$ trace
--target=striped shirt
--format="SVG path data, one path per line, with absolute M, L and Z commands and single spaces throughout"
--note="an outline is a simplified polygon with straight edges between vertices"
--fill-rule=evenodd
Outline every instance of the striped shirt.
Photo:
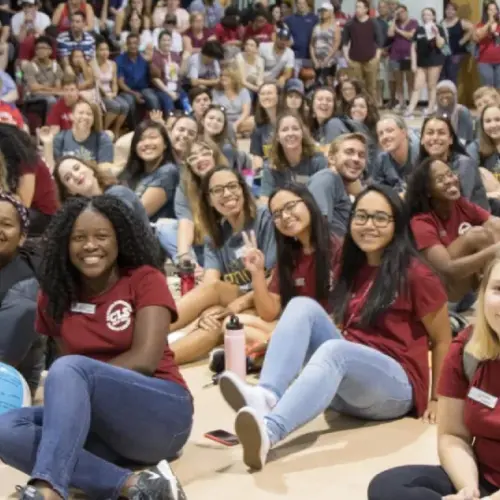
M 95 55 L 95 40 L 91 34 L 87 32 L 83 32 L 82 37 L 79 41 L 75 39 L 70 31 L 67 31 L 60 34 L 57 38 L 57 45 L 58 57 L 62 58 L 65 57 L 69 57 L 74 50 L 81 50 L 87 60 L 93 59 Z

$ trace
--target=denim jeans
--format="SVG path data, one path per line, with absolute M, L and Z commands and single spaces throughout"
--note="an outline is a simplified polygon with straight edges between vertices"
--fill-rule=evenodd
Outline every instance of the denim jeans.
M 174 261 L 178 253 L 177 240 L 179 221 L 177 220 L 170 220 L 157 226 L 156 231 L 157 237 L 162 247 Z M 193 245 L 191 252 L 200 266 L 203 266 L 204 259 L 204 255 L 203 251 L 204 249 L 203 245 Z
M 480 74 L 481 85 L 486 86 L 492 86 L 497 89 L 500 88 L 500 64 L 481 63 L 481 61 L 478 65 L 479 74 Z
M 398 418 L 408 413 L 413 406 L 412 387 L 404 370 L 396 360 L 372 348 L 345 340 L 321 305 L 310 298 L 296 297 L 289 302 L 282 315 L 271 338 L 260 379 L 259 385 L 272 391 L 278 397 L 278 403 L 265 418 L 272 444 L 284 439 L 287 435 L 316 417 L 328 408 L 360 418 L 379 420 Z
M 148 111 L 160 109 L 160 103 L 154 89 L 150 88 L 147 88 L 140 91 L 145 101 L 145 105 Z M 119 96 L 123 98 L 127 103 L 129 107 L 129 117 L 132 121 L 132 123 L 135 127 L 137 120 L 137 103 L 135 98 L 132 94 L 124 93 L 120 93 Z
M 441 72 L 440 77 L 440 81 L 445 80 L 449 80 L 456 84 L 457 84 L 458 77 L 461 66 L 462 61 L 465 55 L 463 54 L 454 54 L 446 57 Z
M 159 100 L 162 109 L 165 114 L 167 114 L 175 110 L 176 106 L 186 112 L 190 112 L 191 110 L 190 105 L 186 110 L 185 103 L 189 104 L 189 100 L 187 95 L 185 91 L 181 89 L 178 94 L 178 99 L 175 101 L 165 92 L 156 89 L 156 94 Z
M 153 464 L 163 459 L 174 457 L 185 444 L 191 431 L 193 407 L 191 397 L 186 389 L 176 383 L 146 376 L 128 369 L 120 368 L 79 355 L 68 355 L 57 359 L 50 369 L 45 383 L 44 406 L 23 408 L 0 415 L 0 460 L 36 479 L 47 481 L 66 500 L 70 486 L 83 490 L 89 497 L 98 500 L 115 500 L 131 472 L 116 464 L 123 463 Z

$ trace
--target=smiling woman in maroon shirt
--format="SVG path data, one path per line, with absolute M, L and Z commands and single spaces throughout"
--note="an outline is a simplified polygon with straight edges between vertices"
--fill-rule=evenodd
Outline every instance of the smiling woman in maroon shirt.
M 103 195 L 91 199 L 80 197 L 69 200 L 54 218 L 48 232 L 41 275 L 36 327 L 38 333 L 55 338 L 63 354 L 50 368 L 45 384 L 44 406 L 14 410 L 0 416 L 0 459 L 31 477 L 29 485 L 22 490 L 20 500 L 49 500 L 67 498 L 69 486 L 83 490 L 91 498 L 146 500 L 175 498 L 168 491 L 178 487 L 165 459 L 176 456 L 190 436 L 193 409 L 192 399 L 165 338 L 171 324 L 178 315 L 163 274 L 158 245 L 153 236 L 126 205 L 115 197 Z M 137 474 L 115 464 L 124 462 L 158 466 Z
M 439 422 L 438 429 L 438 447 L 441 466 L 415 465 L 395 468 L 382 473 L 375 478 L 370 485 L 368 495 L 370 500 L 497 500 L 500 496 L 500 405 L 498 401 L 500 394 L 500 259 L 496 258 L 486 269 L 479 292 L 476 323 L 462 332 L 453 342 L 444 363 L 438 389 L 439 396 L 438 407 Z

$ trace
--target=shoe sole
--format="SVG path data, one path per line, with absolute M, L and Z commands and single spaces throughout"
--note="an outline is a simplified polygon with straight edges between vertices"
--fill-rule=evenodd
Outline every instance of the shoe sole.
M 243 412 L 238 414 L 235 423 L 235 431 L 243 448 L 243 462 L 250 468 L 256 470 L 262 470 L 263 465 L 260 454 L 262 445 L 262 441 L 259 426 L 255 419 L 250 413 Z
M 247 403 L 242 394 L 237 387 L 233 382 L 231 378 L 222 376 L 219 381 L 220 389 L 224 399 L 232 409 L 236 412 L 247 405 Z

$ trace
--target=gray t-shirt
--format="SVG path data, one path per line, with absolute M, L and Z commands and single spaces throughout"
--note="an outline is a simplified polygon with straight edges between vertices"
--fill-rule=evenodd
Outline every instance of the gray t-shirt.
M 193 217 L 189 202 L 187 197 L 184 191 L 184 186 L 182 182 L 177 186 L 175 193 L 175 198 L 174 207 L 175 215 L 178 220 L 185 219 L 193 221 Z
M 138 184 L 135 190 L 136 195 L 140 198 L 148 188 L 161 188 L 165 191 L 167 199 L 166 203 L 154 214 L 149 217 L 150 222 L 154 222 L 161 218 L 175 218 L 174 207 L 174 199 L 176 190 L 179 183 L 179 173 L 178 168 L 175 164 L 168 163 L 145 175 Z
M 293 69 L 295 65 L 295 56 L 292 49 L 288 47 L 279 55 L 275 51 L 274 42 L 266 42 L 260 44 L 259 49 L 260 55 L 264 61 L 264 77 L 267 79 L 277 80 L 285 69 Z
M 325 61 L 327 57 L 332 51 L 334 44 L 335 30 L 337 29 L 335 24 L 332 24 L 324 28 L 318 23 L 314 28 L 312 34 L 312 45 L 316 59 L 320 62 Z M 329 61 L 332 66 L 335 62 L 333 56 L 330 61 Z
M 219 271 L 223 280 L 230 283 L 238 285 L 241 290 L 246 292 L 252 289 L 252 279 L 250 273 L 246 270 L 242 260 L 242 255 L 244 243 L 241 232 L 233 234 L 230 224 L 226 221 L 221 221 L 224 242 L 221 248 L 215 248 L 212 241 L 207 237 L 204 250 L 204 265 L 205 269 L 215 269 Z M 256 236 L 258 248 L 262 251 L 265 257 L 265 268 L 269 273 L 276 263 L 275 230 L 271 215 L 266 207 L 258 206 L 255 219 L 245 226 L 244 231 L 254 231 Z
M 218 61 L 214 60 L 208 64 L 203 64 L 201 53 L 197 53 L 192 55 L 189 60 L 188 70 L 187 75 L 190 80 L 197 79 L 201 79 L 210 80 L 218 78 L 220 75 L 220 66 Z
M 261 195 L 267 197 L 277 188 L 284 187 L 286 183 L 291 182 L 302 184 L 307 184 L 312 175 L 321 170 L 327 168 L 327 160 L 322 153 L 316 153 L 311 157 L 305 157 L 294 167 L 287 166 L 280 170 L 270 167 L 268 160 L 264 163 L 261 187 Z
M 145 209 L 137 195 L 132 190 L 125 186 L 119 185 L 113 185 L 106 190 L 104 194 L 113 196 L 119 199 L 125 203 L 135 214 L 138 218 L 144 222 L 149 228 L 150 222 Z
M 340 237 L 344 236 L 347 230 L 347 224 L 352 204 L 343 184 L 341 177 L 336 173 L 329 169 L 325 169 L 318 172 L 311 177 L 308 184 L 308 188 L 319 207 L 323 215 L 327 218 L 331 232 Z
M 56 135 L 53 142 L 54 159 L 58 161 L 62 156 L 69 155 L 88 161 L 94 161 L 97 163 L 113 163 L 114 155 L 113 145 L 109 136 L 104 132 L 92 132 L 86 140 L 82 142 L 77 142 L 74 138 L 71 130 L 63 130 Z
M 251 105 L 251 97 L 247 89 L 244 87 L 234 99 L 230 99 L 220 90 L 214 90 L 212 94 L 212 99 L 213 103 L 224 107 L 228 121 L 232 124 L 238 120 L 242 113 L 242 109 L 245 104 Z

